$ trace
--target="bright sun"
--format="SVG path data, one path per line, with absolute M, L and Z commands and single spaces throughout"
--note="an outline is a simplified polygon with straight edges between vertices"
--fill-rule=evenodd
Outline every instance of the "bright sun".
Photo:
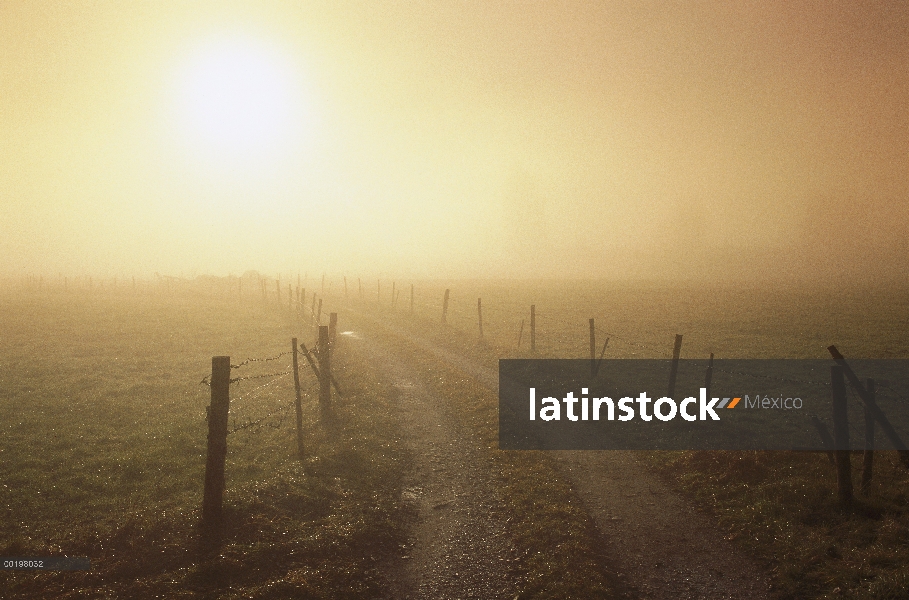
M 180 71 L 177 89 L 178 108 L 181 133 L 189 143 L 189 153 L 206 162 L 218 162 L 234 168 L 239 163 L 246 164 L 272 160 L 305 137 L 309 116 L 294 71 L 286 58 L 267 46 L 248 40 L 215 41 L 197 49 Z

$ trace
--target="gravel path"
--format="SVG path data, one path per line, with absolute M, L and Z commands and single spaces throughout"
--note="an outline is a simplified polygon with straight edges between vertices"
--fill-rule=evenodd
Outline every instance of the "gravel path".
M 376 342 L 361 334 L 349 340 L 350 350 L 361 352 L 389 378 L 389 382 L 399 391 L 399 406 L 405 440 L 414 458 L 414 470 L 406 476 L 402 500 L 411 510 L 413 518 L 409 526 L 409 543 L 399 555 L 388 558 L 389 589 L 392 599 L 478 599 L 515 598 L 515 586 L 510 567 L 514 551 L 489 472 L 489 466 L 478 450 L 479 442 L 468 432 L 462 431 L 447 414 L 446 401 L 429 393 L 418 372 L 406 366 L 405 360 L 377 347 Z
M 638 462 L 633 453 L 613 451 L 561 451 L 555 453 L 560 468 L 580 496 L 607 543 L 623 583 L 645 600 L 717 599 L 757 600 L 770 598 L 770 578 L 766 572 L 722 535 L 712 519 L 688 500 L 676 494 Z M 449 546 L 456 521 L 448 518 L 454 510 L 440 511 L 432 507 L 442 504 L 446 509 L 457 507 L 470 517 L 472 498 L 479 502 L 472 511 L 493 505 L 491 491 L 476 491 L 464 498 L 459 494 L 470 491 L 473 485 L 464 460 L 471 456 L 471 441 L 451 431 L 436 399 L 430 398 L 413 378 L 418 375 L 399 362 L 391 364 L 394 375 L 414 386 L 403 390 L 406 429 L 413 429 L 414 450 L 430 450 L 420 462 L 412 494 L 423 516 L 415 531 L 416 544 L 429 549 L 437 542 L 441 547 L 412 562 L 410 574 L 417 581 L 418 597 L 470 597 L 450 591 L 451 574 L 465 570 L 459 561 L 447 567 L 447 561 L 465 549 L 476 564 L 486 560 L 490 566 L 500 563 L 507 553 L 504 533 L 498 536 L 495 522 L 483 518 L 457 547 Z M 419 351 L 428 353 L 497 392 L 498 373 L 424 339 L 375 320 L 373 323 L 409 340 Z M 466 550 L 487 535 L 497 544 L 491 554 Z M 507 597 L 503 593 L 481 593 L 479 597 Z M 377 352 L 374 360 L 383 360 L 383 355 Z M 503 590 L 495 585 L 481 589 Z M 446 568 L 437 563 L 446 560 Z

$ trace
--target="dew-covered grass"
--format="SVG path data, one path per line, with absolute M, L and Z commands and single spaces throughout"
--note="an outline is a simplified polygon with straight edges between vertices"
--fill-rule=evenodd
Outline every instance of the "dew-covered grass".
M 202 547 L 198 528 L 202 498 L 210 388 L 199 383 L 210 370 L 212 355 L 230 355 L 234 365 L 249 357 L 271 357 L 291 349 L 292 334 L 311 342 L 312 331 L 292 327 L 287 313 L 258 303 L 212 296 L 190 288 L 166 294 L 159 290 L 25 291 L 0 296 L 0 556 L 90 556 L 90 572 L 0 572 L 0 588 L 11 597 L 370 597 L 384 585 L 377 566 L 386 552 L 400 542 L 402 518 L 399 508 L 400 478 L 407 461 L 387 399 L 368 365 L 349 364 L 340 341 L 333 370 L 347 393 L 335 402 L 335 420 L 327 426 L 320 423 L 313 375 L 302 360 L 305 459 L 297 460 L 292 376 L 243 380 L 231 386 L 230 429 L 259 423 L 228 435 L 224 537 L 220 549 Z M 235 376 L 276 373 L 289 369 L 289 355 L 277 360 L 250 364 L 234 371 Z

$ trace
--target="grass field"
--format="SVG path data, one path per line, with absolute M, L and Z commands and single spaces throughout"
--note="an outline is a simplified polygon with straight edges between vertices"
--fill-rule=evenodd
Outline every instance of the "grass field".
M 346 398 L 338 404 L 338 430 L 320 428 L 311 389 L 303 402 L 307 459 L 295 460 L 291 377 L 249 379 L 232 386 L 231 428 L 269 417 L 229 436 L 226 503 L 230 523 L 221 553 L 206 556 L 197 546 L 209 387 L 200 384 L 213 355 L 231 355 L 233 362 L 285 353 L 294 330 L 287 315 L 250 297 L 242 302 L 190 286 L 166 295 L 159 290 L 21 290 L 0 294 L 0 556 L 87 555 L 94 561 L 91 573 L 0 572 L 0 588 L 17 597 L 189 596 L 230 597 L 375 597 L 382 590 L 381 555 L 402 542 L 401 476 L 409 463 L 390 404 L 393 396 L 367 364 L 336 363 Z M 804 292 L 790 289 L 705 290 L 700 288 L 588 284 L 454 282 L 450 285 L 416 284 L 415 319 L 408 317 L 409 289 L 405 288 L 393 309 L 389 296 L 358 303 L 377 315 L 401 323 L 483 363 L 528 354 L 530 303 L 538 307 L 538 355 L 564 357 L 587 356 L 587 318 L 596 317 L 598 336 L 611 337 L 607 357 L 668 357 L 675 332 L 685 334 L 682 356 L 822 358 L 832 342 L 848 357 L 909 358 L 909 292 L 902 290 Z M 651 466 L 717 516 L 721 528 L 772 569 L 780 598 L 899 598 L 909 596 L 909 479 L 890 453 L 880 453 L 872 494 L 849 511 L 835 504 L 833 469 L 822 455 L 798 453 L 683 453 L 648 454 Z M 526 551 L 558 547 L 548 563 L 525 561 L 522 567 L 527 598 L 611 591 L 610 579 L 587 578 L 582 589 L 565 588 L 564 569 L 600 568 L 602 559 L 586 554 L 597 545 L 588 520 L 561 483 L 544 457 L 493 451 L 495 398 L 472 390 L 464 419 L 488 440 L 510 498 L 514 532 Z M 251 375 L 286 371 L 288 359 L 245 365 L 238 373 Z M 476 344 L 476 298 L 483 297 L 485 344 Z M 448 328 L 438 326 L 444 287 L 452 288 Z M 444 394 L 466 396 L 450 383 L 439 383 Z M 565 524 L 560 539 L 550 539 L 555 521 Z M 526 321 L 521 348 L 516 347 L 521 319 Z M 304 366 L 304 388 L 314 381 Z M 540 479 L 553 483 L 533 491 Z
M 276 313 L 183 294 L 160 297 L 133 296 L 123 294 L 3 295 L 0 316 L 4 340 L 0 369 L 2 432 L 0 443 L 0 554 L 7 556 L 90 555 L 91 573 L 0 572 L 0 590 L 23 597 L 175 597 L 200 594 L 215 597 L 369 597 L 383 585 L 376 569 L 382 550 L 399 543 L 402 519 L 398 504 L 400 476 L 408 458 L 397 446 L 398 433 L 381 386 L 374 385 L 367 365 L 348 370 L 341 358 L 335 369 L 346 385 L 345 399 L 337 404 L 337 432 L 316 427 L 317 413 L 311 392 L 303 399 L 307 457 L 301 465 L 294 456 L 292 377 L 253 379 L 232 386 L 231 428 L 279 411 L 255 428 L 242 429 L 229 435 L 225 503 L 228 524 L 222 551 L 210 556 L 199 551 L 197 524 L 200 515 L 209 388 L 199 384 L 210 369 L 211 355 L 231 355 L 235 364 L 247 357 L 273 356 L 290 348 L 291 330 Z M 280 372 L 289 366 L 282 360 L 253 364 L 238 371 L 246 374 Z M 314 379 L 304 371 L 304 388 Z

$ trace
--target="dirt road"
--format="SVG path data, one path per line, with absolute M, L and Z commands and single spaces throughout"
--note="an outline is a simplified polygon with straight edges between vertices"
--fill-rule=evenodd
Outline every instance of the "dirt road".
M 352 332 L 348 346 L 353 351 L 361 352 L 386 375 L 398 392 L 401 423 L 408 449 L 412 452 L 414 468 L 407 476 L 402 499 L 413 515 L 409 529 L 409 545 L 397 556 L 389 558 L 389 589 L 395 599 L 431 599 L 448 598 L 479 599 L 514 598 L 516 593 L 511 563 L 514 559 L 514 549 L 505 527 L 507 516 L 502 513 L 488 465 L 474 436 L 457 425 L 447 412 L 445 399 L 436 396 L 428 390 L 421 374 L 406 364 L 400 357 L 379 346 L 374 338 L 360 332 Z
M 512 547 L 496 508 L 496 490 L 469 432 L 459 431 L 445 415 L 444 400 L 429 393 L 419 370 L 382 347 L 380 332 L 404 338 L 419 352 L 427 353 L 497 393 L 498 372 L 412 333 L 357 312 L 351 319 L 361 324 L 359 347 L 394 379 L 400 389 L 403 424 L 418 462 L 406 497 L 418 515 L 412 531 L 412 544 L 397 592 L 397 598 L 512 598 L 515 592 L 507 570 Z M 755 600 L 769 598 L 769 576 L 751 559 L 724 537 L 711 518 L 646 470 L 632 452 L 594 452 L 564 451 L 555 453 L 560 469 L 583 501 L 603 537 L 623 581 L 638 597 L 652 600 L 703 599 L 736 599 Z

